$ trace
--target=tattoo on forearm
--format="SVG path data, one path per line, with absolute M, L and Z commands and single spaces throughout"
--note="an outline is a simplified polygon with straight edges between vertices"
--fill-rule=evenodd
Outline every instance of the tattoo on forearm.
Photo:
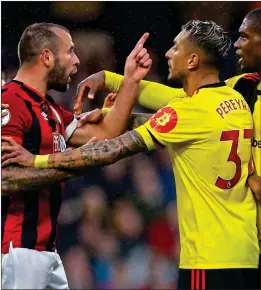
M 152 115 L 153 114 L 143 114 L 133 113 L 130 118 L 128 125 L 128 127 L 131 131 L 132 130 L 140 126 L 141 125 L 142 125 L 147 121 L 149 120 Z
M 143 152 L 147 150 L 146 144 L 144 142 L 141 136 L 135 131 L 131 131 L 114 139 L 90 144 L 80 147 L 81 155 L 85 166 L 90 164 L 95 165 L 111 164 L 125 157 L 127 157 L 139 152 Z
M 64 154 L 61 156 L 54 155 L 54 159 L 49 158 L 49 164 L 53 161 L 52 166 L 58 168 L 77 168 L 95 166 L 106 165 L 111 164 L 121 159 L 132 155 L 141 152 L 147 151 L 147 147 L 142 138 L 136 131 L 131 131 L 114 139 L 106 141 L 102 141 L 94 143 L 86 144 L 75 150 L 70 152 L 70 154 L 66 155 Z
M 48 169 L 32 168 L 20 167 L 11 165 L 2 169 L 2 185 L 1 183 L 2 191 L 2 195 L 9 195 L 12 193 L 19 191 L 32 191 L 41 189 L 43 186 L 47 186 L 55 183 L 56 182 L 62 181 L 82 175 L 84 175 L 84 172 L 74 170 L 74 171 L 54 169 Z
M 47 186 L 55 183 L 77 177 L 86 173 L 86 171 L 80 170 L 77 171 L 53 169 L 30 168 L 13 165 L 10 165 L 2 169 L 2 178 L 1 187 L 2 191 L 1 194 L 9 196 L 13 193 L 21 191 L 32 191 L 41 189 L 43 186 Z M 67 151 L 63 154 L 70 154 Z M 2 153 L 3 156 L 7 153 Z M 5 140 L 1 143 L 4 144 Z

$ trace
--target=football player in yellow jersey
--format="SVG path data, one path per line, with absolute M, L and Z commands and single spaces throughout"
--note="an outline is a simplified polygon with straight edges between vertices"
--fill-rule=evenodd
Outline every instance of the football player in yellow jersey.
M 236 52 L 239 57 L 239 62 L 243 71 L 257 71 L 261 78 L 261 7 L 248 13 L 244 19 L 239 29 L 240 36 L 234 45 Z M 252 100 L 253 107 L 254 131 L 254 136 L 252 140 L 253 156 L 255 167 L 256 173 L 261 177 L 261 82 L 258 83 L 256 93 Z M 260 280 L 259 289 L 261 289 L 261 201 L 257 201 L 257 222 L 259 233 L 259 245 L 260 249 L 259 266 L 259 274 Z M 261 191 L 259 188 L 259 194 Z
M 179 289 L 257 289 L 257 271 L 259 250 L 258 245 L 256 223 L 256 204 L 250 188 L 245 185 L 251 169 L 251 141 L 253 125 L 250 109 L 242 95 L 230 88 L 218 78 L 220 65 L 224 62 L 231 42 L 221 27 L 212 22 L 191 21 L 183 27 L 179 35 L 175 38 L 173 47 L 166 53 L 170 69 L 169 78 L 180 81 L 189 98 L 176 98 L 155 114 L 143 125 L 115 139 L 85 145 L 66 154 L 60 153 L 35 157 L 9 138 L 4 139 L 11 142 L 11 146 L 5 146 L 2 150 L 11 152 L 3 157 L 4 165 L 14 162 L 24 166 L 32 166 L 44 168 L 78 168 L 108 164 L 133 154 L 163 147 L 168 148 L 173 165 L 177 189 L 178 213 L 181 243 Z
M 253 114 L 254 122 L 254 135 L 252 141 L 253 157 L 255 165 L 255 171 L 259 176 L 253 174 L 248 181 L 251 188 L 259 199 L 257 202 L 258 212 L 257 220 L 259 233 L 260 254 L 261 252 L 261 207 L 260 203 L 261 197 L 261 112 L 261 83 L 257 77 L 258 75 L 261 76 L 261 9 L 259 8 L 248 13 L 239 29 L 240 36 L 234 45 L 239 58 L 240 65 L 243 71 L 252 72 L 257 72 L 257 74 L 244 74 L 228 79 L 226 84 L 238 91 L 243 95 L 250 107 Z M 188 97 L 183 89 L 175 89 L 157 83 L 145 81 L 140 82 L 138 100 L 141 105 L 153 110 L 157 110 L 168 104 L 173 99 L 179 97 Z M 87 97 L 93 98 L 96 91 L 101 88 L 106 87 L 114 92 L 118 91 L 122 80 L 122 76 L 106 71 L 92 75 L 81 83 L 78 88 L 76 105 L 75 106 L 76 113 L 81 112 L 83 95 L 86 87 L 91 88 Z M 261 254 L 260 256 L 259 268 L 260 270 L 260 290 L 261 288 Z

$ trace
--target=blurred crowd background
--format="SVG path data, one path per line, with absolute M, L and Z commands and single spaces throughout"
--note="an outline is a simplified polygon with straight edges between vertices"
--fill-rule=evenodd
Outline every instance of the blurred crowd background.
M 166 151 L 163 150 L 148 154 L 141 154 L 121 161 L 112 165 L 87 171 L 85 176 L 66 182 L 64 200 L 59 218 L 58 250 L 61 255 L 71 288 L 78 289 L 175 289 L 177 280 L 179 257 L 179 240 L 176 205 L 176 190 L 171 165 Z M 18 68 L 17 45 L 22 32 L 28 25 L 37 22 L 53 22 L 66 26 L 71 32 L 81 64 L 68 92 L 64 93 L 52 92 L 51 95 L 68 110 L 72 110 L 77 84 L 91 74 L 104 69 L 119 73 L 123 72 L 125 59 L 143 32 L 150 32 L 150 37 L 146 46 L 149 50 L 153 60 L 152 68 L 146 79 L 166 84 L 168 69 L 164 55 L 171 45 L 182 24 L 192 19 L 209 20 L 215 21 L 224 27 L 235 41 L 238 36 L 237 31 L 246 13 L 253 9 L 261 6 L 261 2 L 213 2 L 100 2 L 55 1 L 51 2 L 1 1 L 2 22 L 1 65 L 2 79 L 9 80 L 14 77 Z M 235 55 L 232 51 L 226 67 L 221 71 L 221 79 L 227 78 L 238 72 Z M 97 93 L 95 100 L 86 103 L 85 110 L 101 107 L 107 92 Z M 137 105 L 135 111 L 149 111 Z

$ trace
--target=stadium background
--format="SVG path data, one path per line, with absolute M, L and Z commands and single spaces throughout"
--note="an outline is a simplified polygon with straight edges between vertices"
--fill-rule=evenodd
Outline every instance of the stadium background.
M 176 194 L 171 165 L 166 151 L 162 150 L 154 153 L 139 155 L 100 169 L 92 169 L 83 177 L 67 182 L 59 220 L 58 250 L 61 255 L 71 288 L 78 289 L 94 288 L 101 289 L 172 289 L 176 286 L 179 251 L 179 240 L 177 224 Z M 147 31 L 151 34 L 146 46 L 149 50 L 153 59 L 153 66 L 146 79 L 166 84 L 167 72 L 167 63 L 164 57 L 165 53 L 170 46 L 181 25 L 190 19 L 214 20 L 230 32 L 232 39 L 236 41 L 238 29 L 245 14 L 252 9 L 261 6 L 261 2 L 98 2 L 1 2 L 2 29 L 1 62 L 2 77 L 6 80 L 14 78 L 18 67 L 17 46 L 20 36 L 25 27 L 35 22 L 54 22 L 65 26 L 70 29 L 81 65 L 69 91 L 64 94 L 51 92 L 58 102 L 68 109 L 72 108 L 77 84 L 91 74 L 103 69 L 123 73 L 125 59 L 140 36 Z M 221 71 L 221 79 L 228 78 L 237 72 L 236 59 L 232 50 L 226 67 Z M 100 92 L 94 101 L 86 104 L 85 111 L 101 106 L 106 92 Z M 136 105 L 135 111 L 149 111 Z

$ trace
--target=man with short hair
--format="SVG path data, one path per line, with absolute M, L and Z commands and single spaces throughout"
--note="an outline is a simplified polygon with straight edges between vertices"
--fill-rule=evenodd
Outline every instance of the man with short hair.
M 142 74 L 151 64 L 151 59 L 143 45 L 149 34 L 144 34 L 128 58 L 125 68 L 126 80 L 122 83 L 123 95 L 116 102 L 111 110 L 99 124 L 88 124 L 81 128 L 76 128 L 77 120 L 72 113 L 67 111 L 60 106 L 47 94 L 48 90 L 52 89 L 64 92 L 68 89 L 73 75 L 77 72 L 77 68 L 80 62 L 74 51 L 74 46 L 69 32 L 65 27 L 50 23 L 36 23 L 26 28 L 21 37 L 18 47 L 18 53 L 20 61 L 20 67 L 15 78 L 2 87 L 2 102 L 9 105 L 7 114 L 2 120 L 2 135 L 11 137 L 31 152 L 35 154 L 47 154 L 65 151 L 67 144 L 76 147 L 85 144 L 94 136 L 99 140 L 116 137 L 125 131 L 130 113 L 135 101 L 136 91 L 123 89 L 126 86 L 131 87 L 135 84 L 137 75 Z M 62 170 L 58 170 L 23 168 L 16 165 L 12 165 L 2 169 L 2 288 L 7 289 L 67 289 L 68 285 L 62 262 L 56 251 L 56 239 L 57 219 L 61 205 L 63 184 L 54 182 L 81 175 L 85 172 L 74 172 Z M 136 63 L 137 58 L 144 61 L 144 67 Z
M 115 139 L 85 145 L 66 154 L 59 153 L 42 156 L 35 156 L 28 152 L 9 138 L 4 139 L 12 144 L 1 149 L 8 152 L 4 159 L 3 165 L 16 162 L 23 166 L 32 166 L 44 168 L 82 168 L 93 166 L 110 164 L 122 158 L 153 149 L 167 147 L 172 161 L 176 183 L 178 212 L 181 246 L 179 280 L 179 289 L 257 289 L 258 245 L 256 223 L 256 204 L 250 188 L 245 185 L 251 171 L 251 141 L 253 125 L 250 109 L 242 95 L 219 81 L 219 70 L 228 53 L 230 41 L 221 27 L 212 22 L 189 21 L 174 40 L 173 46 L 166 54 L 169 66 L 169 79 L 180 82 L 189 98 L 177 98 L 161 109 L 143 125 Z M 230 106 L 229 112 L 225 106 Z
M 240 36 L 234 45 L 237 54 L 239 58 L 239 62 L 244 73 L 226 80 L 226 84 L 242 94 L 250 107 L 254 120 L 254 135 L 252 139 L 252 149 L 256 175 L 250 176 L 248 183 L 257 198 L 258 215 L 257 220 L 259 240 L 260 250 L 259 266 L 260 272 L 260 284 L 259 288 L 261 289 L 261 200 L 261 126 L 261 85 L 260 81 L 261 73 L 261 7 L 249 12 L 245 17 L 239 29 Z M 166 105 L 173 99 L 179 97 L 187 97 L 186 93 L 181 89 L 177 89 L 165 86 L 157 83 L 145 81 L 141 81 L 137 98 L 140 104 L 152 110 L 157 110 Z M 81 82 L 78 88 L 77 97 L 75 108 L 75 112 L 81 112 L 84 93 L 86 87 L 90 88 L 88 98 L 93 98 L 97 90 L 105 86 L 113 92 L 118 92 L 122 78 L 121 76 L 107 71 L 103 71 L 93 75 Z M 231 108 L 225 108 L 224 113 Z

